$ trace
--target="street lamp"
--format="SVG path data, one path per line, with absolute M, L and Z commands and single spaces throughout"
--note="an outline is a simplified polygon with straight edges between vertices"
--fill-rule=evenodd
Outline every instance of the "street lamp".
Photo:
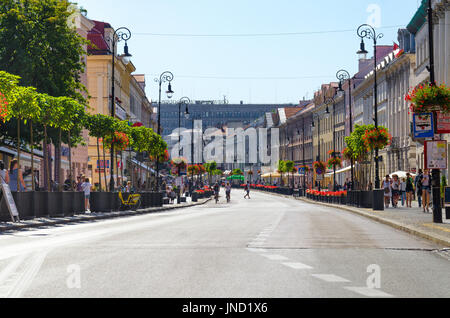
M 157 77 L 155 80 L 159 85 L 159 93 L 158 114 L 158 120 L 157 131 L 158 135 L 161 135 L 161 102 L 162 88 L 162 84 L 168 82 L 168 89 L 166 92 L 168 98 L 170 99 L 173 97 L 174 93 L 172 89 L 171 83 L 174 78 L 173 74 L 171 72 L 167 71 L 165 72 L 164 72 L 160 75 L 159 80 Z M 157 186 L 157 190 L 159 190 L 160 186 L 160 182 L 159 178 L 160 172 L 159 161 L 159 157 L 157 157 L 157 180 L 156 184 Z
M 184 114 L 186 119 L 188 119 L 190 114 L 189 113 L 188 105 L 191 104 L 191 100 L 187 97 L 182 97 L 179 102 L 178 104 L 179 108 L 179 118 L 178 124 L 179 122 L 178 128 L 179 126 L 178 137 L 178 155 L 181 156 L 181 108 L 184 104 L 185 106 L 185 110 Z
M 321 149 L 320 135 L 320 126 L 321 114 L 313 114 L 313 120 L 311 125 L 311 129 L 313 133 L 314 132 L 316 128 L 315 122 L 314 121 L 314 117 L 317 119 L 318 127 L 317 126 L 318 134 L 318 156 L 316 161 L 320 161 L 321 157 Z M 328 106 L 323 114 L 323 117 L 328 118 L 330 114 Z M 319 191 L 321 191 L 321 183 L 320 181 L 318 182 L 319 186 Z
M 116 44 L 122 41 L 125 41 L 124 53 L 121 57 L 124 64 L 128 65 L 130 61 L 131 55 L 128 47 L 127 42 L 131 37 L 131 32 L 127 27 L 122 27 L 115 30 L 112 39 L 112 65 L 111 88 L 111 116 L 115 119 L 115 111 L 116 107 L 115 102 L 115 68 L 116 48 Z M 111 146 L 110 155 L 110 192 L 115 192 L 114 169 L 114 160 L 115 156 L 114 145 L 112 142 Z
M 324 102 L 328 105 L 328 104 L 332 104 L 333 106 L 333 157 L 336 161 L 337 156 L 336 155 L 336 134 L 335 130 L 336 126 L 335 119 L 335 99 L 331 97 Z M 333 175 L 334 173 L 333 179 L 334 177 L 333 191 L 335 192 L 337 191 L 336 186 L 336 165 L 333 165 Z M 327 111 L 329 111 L 328 108 L 327 106 Z
M 378 129 L 378 101 L 377 78 L 377 41 L 383 37 L 383 34 L 377 34 L 375 30 L 372 26 L 367 24 L 364 24 L 359 27 L 357 31 L 357 35 L 361 38 L 361 43 L 360 50 L 356 53 L 362 56 L 367 55 L 367 52 L 365 48 L 364 38 L 371 39 L 373 40 L 374 48 L 374 107 L 375 117 L 374 115 L 375 128 Z M 378 147 L 375 147 L 375 189 L 380 189 L 381 183 L 379 172 L 379 151 Z
M 349 90 L 348 89 L 349 98 L 349 123 L 350 135 L 353 131 L 353 123 L 352 118 L 353 114 L 352 109 L 352 79 L 349 72 L 345 70 L 341 70 L 337 72 L 336 76 L 339 81 L 339 90 L 340 92 L 344 92 L 344 107 L 346 107 L 345 98 L 346 96 L 343 87 L 344 82 L 348 80 L 348 84 Z M 354 188 L 354 161 L 353 156 L 350 160 L 351 162 L 351 189 L 353 192 Z

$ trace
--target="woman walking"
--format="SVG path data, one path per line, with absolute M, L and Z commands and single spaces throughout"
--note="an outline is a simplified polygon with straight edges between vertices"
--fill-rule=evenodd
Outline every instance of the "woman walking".
M 406 182 L 406 200 L 407 208 L 412 208 L 412 204 L 414 192 L 414 189 L 413 180 L 410 174 L 408 172 Z
M 429 213 L 430 200 L 431 192 L 430 177 L 429 172 L 430 171 L 426 170 L 425 171 L 422 178 L 422 185 L 423 205 L 423 212 L 425 213 Z
M 390 204 L 391 198 L 392 193 L 391 188 L 390 176 L 388 174 L 383 182 L 384 196 L 385 204 L 385 208 L 388 209 Z
M 392 188 L 393 206 L 395 208 L 399 207 L 398 206 L 399 196 L 400 196 L 401 184 L 399 179 L 397 175 L 394 175 L 393 177 L 393 181 L 391 186 Z
M 5 165 L 3 161 L 0 160 L 0 171 L 1 183 L 4 184 L 4 183 L 9 184 L 9 174 L 7 170 L 5 169 Z
M 20 192 L 22 192 L 26 191 L 26 186 L 24 181 L 22 172 L 18 167 L 18 161 L 19 160 L 15 159 L 11 161 L 10 165 L 9 178 L 10 178 L 9 185 L 12 192 L 17 192 L 18 188 L 18 183 Z

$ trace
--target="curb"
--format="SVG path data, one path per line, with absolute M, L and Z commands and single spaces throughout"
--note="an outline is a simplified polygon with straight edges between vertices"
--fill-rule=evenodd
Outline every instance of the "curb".
M 340 205 L 336 205 L 320 202 L 318 202 L 300 197 L 298 198 L 294 198 L 290 196 L 283 195 L 267 192 L 258 192 L 261 193 L 265 193 L 286 198 L 291 199 L 302 201 L 310 204 L 319 205 L 347 211 L 364 217 L 369 218 L 375 221 L 413 235 L 433 242 L 437 244 L 445 246 L 450 248 L 450 239 L 437 235 L 427 233 L 422 231 L 414 226 L 410 226 L 402 224 L 398 222 L 389 220 L 375 215 L 372 215 L 366 212 L 351 208 L 347 206 Z
M 134 216 L 156 213 L 160 213 L 203 205 L 207 203 L 213 199 L 209 198 L 202 202 L 192 203 L 188 205 L 177 205 L 164 207 L 154 208 L 149 208 L 144 210 L 132 211 L 124 211 L 107 213 L 91 214 L 82 214 L 74 217 L 47 219 L 43 222 L 39 223 L 33 223 L 29 224 L 17 223 L 12 225 L 4 226 L 0 226 L 0 233 L 6 231 L 28 229 L 33 228 L 37 228 L 47 226 L 53 226 L 66 224 L 73 223 L 82 223 L 99 220 L 111 219 L 123 217 Z

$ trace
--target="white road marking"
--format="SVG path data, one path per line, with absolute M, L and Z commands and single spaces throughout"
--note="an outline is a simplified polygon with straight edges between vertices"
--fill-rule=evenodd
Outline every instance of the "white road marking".
M 394 296 L 377 289 L 375 289 L 364 287 L 346 287 L 344 288 L 348 290 L 365 296 L 370 297 L 378 297 L 389 298 L 394 297 Z
M 19 266 L 21 265 L 27 256 L 28 255 L 24 254 L 15 258 L 13 261 L 9 263 L 5 269 L 0 273 L 0 286 L 4 286 L 7 281 L 9 280 L 10 276 L 14 274 Z
M 313 274 L 312 276 L 326 282 L 337 283 L 345 283 L 350 282 L 350 281 L 344 278 L 340 277 L 336 275 L 330 274 Z
M 267 250 L 263 249 L 247 248 L 248 251 L 255 253 L 267 253 Z
M 310 266 L 305 264 L 299 263 L 282 263 L 283 265 L 297 270 L 306 269 L 312 269 L 314 268 Z
M 42 266 L 48 252 L 39 252 L 34 254 L 32 259 L 23 266 L 22 265 L 26 259 L 31 254 L 23 254 L 16 258 L 11 262 L 8 265 L 0 274 L 0 298 L 4 298 L 8 297 L 15 298 L 21 297 L 23 294 L 29 287 Z
M 289 259 L 285 257 L 280 255 L 275 255 L 269 254 L 267 255 L 261 255 L 271 260 L 281 261 L 285 261 Z

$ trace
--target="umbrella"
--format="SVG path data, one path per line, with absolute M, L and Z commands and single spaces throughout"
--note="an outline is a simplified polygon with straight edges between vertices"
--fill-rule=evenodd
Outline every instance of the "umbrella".
M 391 179 L 394 175 L 397 175 L 400 179 L 408 177 L 406 176 L 407 172 L 402 171 L 398 171 L 398 172 L 393 173 L 390 175 Z M 416 174 L 410 173 L 411 176 L 414 177 L 416 176 Z

